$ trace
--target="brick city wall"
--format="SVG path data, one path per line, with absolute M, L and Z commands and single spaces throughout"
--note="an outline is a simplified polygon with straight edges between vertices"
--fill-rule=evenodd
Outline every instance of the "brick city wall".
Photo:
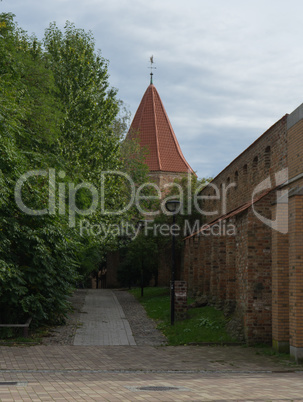
M 214 212 L 206 217 L 210 229 L 218 224 L 233 225 L 234 234 L 214 233 L 210 230 L 193 235 L 185 239 L 182 279 L 188 281 L 188 294 L 193 295 L 206 295 L 209 303 L 223 309 L 232 316 L 230 328 L 242 336 L 248 343 L 263 342 L 272 342 L 274 348 L 280 351 L 290 351 L 298 363 L 303 361 L 303 104 L 291 114 L 283 117 L 219 174 L 202 192 L 203 196 L 217 196 L 212 199 L 204 199 L 201 207 L 203 211 Z
M 281 334 L 281 338 L 277 338 L 276 344 L 280 345 L 282 339 L 286 338 L 286 329 L 289 329 L 289 342 L 290 352 L 298 362 L 303 362 L 303 223 L 303 156 L 303 105 L 300 105 L 289 117 L 287 122 L 289 147 L 288 152 L 288 167 L 289 183 L 287 187 L 288 192 L 288 279 L 285 271 L 284 276 L 280 277 L 279 285 L 286 293 L 288 289 L 288 303 L 289 307 L 288 312 L 284 310 L 279 311 L 278 320 L 284 319 L 285 326 L 280 325 Z M 285 347 L 285 342 L 283 342 L 281 347 Z M 286 241 L 284 241 L 284 248 L 286 248 Z
M 241 325 L 243 335 L 248 343 L 263 342 L 270 342 L 272 330 L 271 323 L 271 231 L 254 214 L 251 206 L 244 211 L 232 217 L 225 222 L 226 226 L 232 225 L 236 228 L 234 234 L 229 236 L 209 235 L 198 235 L 190 237 L 185 240 L 183 280 L 188 282 L 188 295 L 193 296 L 207 295 L 208 303 L 238 317 L 237 329 Z M 272 196 L 268 195 L 256 203 L 255 208 L 265 216 Z
M 201 205 L 201 209 L 207 212 L 206 221 L 214 228 L 216 224 L 219 229 L 215 231 L 209 230 L 205 235 L 189 237 L 185 242 L 183 279 L 188 281 L 188 293 L 195 296 L 202 294 L 208 296 L 209 303 L 235 315 L 240 321 L 237 326 L 242 328 L 243 335 L 248 343 L 261 342 L 270 342 L 272 337 L 272 293 L 271 282 L 272 278 L 271 263 L 272 230 L 256 216 L 255 212 L 266 219 L 272 219 L 272 203 L 275 198 L 275 193 L 269 193 L 254 203 L 252 199 L 261 195 L 259 190 L 254 191 L 260 183 L 269 178 L 274 188 L 274 174 L 287 167 L 287 116 L 284 116 L 229 165 L 206 187 L 202 190 L 201 195 L 205 197 Z M 228 228 L 234 228 L 229 234 Z

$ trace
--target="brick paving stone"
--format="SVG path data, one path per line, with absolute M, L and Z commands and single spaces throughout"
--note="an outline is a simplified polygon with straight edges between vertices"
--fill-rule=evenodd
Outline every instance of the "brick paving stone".
M 79 380 L 77 373 L 55 379 L 57 391 L 49 394 L 54 400 L 98 400 L 102 401 L 127 400 L 174 401 L 178 400 L 183 401 L 224 401 L 228 400 L 247 401 L 255 401 L 302 400 L 303 390 L 302 373 L 290 375 L 277 374 L 255 375 L 251 376 L 230 374 L 226 375 L 214 374 L 205 376 L 199 373 L 185 375 L 170 373 L 163 374 L 161 380 L 154 378 L 154 374 L 116 374 L 114 379 L 110 374 L 98 377 L 94 374 L 85 375 L 85 379 Z M 143 391 L 138 388 L 151 385 L 176 387 L 185 387 L 186 391 L 171 390 L 167 391 Z M 41 400 L 41 395 L 38 384 L 48 380 L 44 378 L 39 378 L 38 374 L 36 380 L 31 387 L 31 398 Z M 8 389 L 0 390 L 0 400 L 17 400 L 14 393 Z
M 303 371 L 303 367 L 290 364 L 288 360 L 280 361 L 273 357 L 256 354 L 256 349 L 237 346 L 230 347 L 168 346 L 157 346 L 153 333 L 146 331 L 146 337 L 151 336 L 151 344 L 143 344 L 135 346 L 75 346 L 58 342 L 26 347 L 0 347 L 0 381 L 19 381 L 26 385 L 21 387 L 11 386 L 0 386 L 0 401 L 24 400 L 39 401 L 43 400 L 68 401 L 206 401 L 303 401 Z M 138 388 L 150 386 L 182 387 L 180 390 L 154 391 L 150 390 L 144 391 Z M 137 339 L 144 337 L 144 330 L 137 329 Z M 133 301 L 128 300 L 124 304 L 128 303 L 130 315 Z M 121 297 L 116 296 L 123 307 L 123 292 Z M 133 313 L 137 315 L 136 321 L 142 312 Z
M 215 400 L 258 400 L 296 399 L 303 400 L 303 372 L 283 372 L 287 367 L 271 358 L 257 355 L 253 348 L 231 347 L 144 347 L 134 346 L 100 347 L 52 346 L 40 345 L 26 348 L 8 347 L 0 348 L 2 359 L 5 363 L 5 369 L 0 370 L 1 381 L 27 381 L 28 385 L 17 390 L 20 394 L 22 388 L 32 399 L 42 400 L 47 397 L 57 400 L 98 400 L 102 401 L 127 400 L 173 401 L 180 400 L 200 401 Z M 190 391 L 133 391 L 128 387 L 137 388 L 143 386 L 161 386 L 182 387 Z M 18 395 L 13 387 L 0 387 L 0 400 L 17 400 Z M 26 368 L 18 366 L 18 357 L 23 357 L 27 364 Z M 226 363 L 233 358 L 233 367 Z M 220 366 L 215 363 L 219 358 Z M 42 353 L 44 360 L 39 359 Z
M 132 370 L 165 371 L 169 370 L 178 371 L 196 371 L 200 370 L 217 371 L 267 371 L 288 370 L 288 360 L 284 364 L 276 362 L 275 357 L 267 357 L 256 354 L 256 349 L 237 346 L 224 347 L 220 346 L 211 347 L 189 346 L 166 346 L 162 347 L 148 346 L 95 346 L 47 345 L 38 345 L 23 348 L 2 346 L 0 350 L 1 354 L 1 369 L 38 370 L 54 371 L 59 370 Z

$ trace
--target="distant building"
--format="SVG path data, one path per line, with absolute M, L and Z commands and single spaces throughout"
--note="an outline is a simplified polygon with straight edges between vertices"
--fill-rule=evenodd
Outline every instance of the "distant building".
M 188 173 L 193 174 L 195 173 L 186 160 L 183 154 L 158 92 L 155 86 L 151 83 L 148 87 L 142 99 L 135 115 L 128 133 L 126 139 L 138 138 L 141 147 L 147 150 L 146 163 L 150 172 L 150 176 L 161 189 L 165 183 L 173 182 L 175 178 L 179 178 Z
M 195 174 L 193 170 L 185 159 L 163 104 L 155 86 L 151 83 L 148 87 L 141 101 L 133 120 L 125 140 L 130 141 L 137 138 L 141 147 L 147 151 L 146 163 L 149 169 L 149 175 L 154 183 L 161 189 L 166 184 L 174 182 L 174 180 L 188 174 Z M 119 252 L 109 253 L 107 257 L 107 286 L 112 287 L 120 286 L 117 280 L 117 268 L 119 264 Z M 160 273 L 160 280 L 167 277 L 169 269 Z

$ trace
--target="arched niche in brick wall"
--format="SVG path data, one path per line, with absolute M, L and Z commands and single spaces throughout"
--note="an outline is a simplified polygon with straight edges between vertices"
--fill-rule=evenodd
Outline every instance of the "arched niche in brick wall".
M 256 168 L 257 168 L 259 159 L 258 156 L 255 156 L 253 160 L 253 164 L 252 165 L 254 171 Z
M 265 169 L 269 169 L 271 165 L 271 147 L 269 146 L 267 146 L 265 150 L 264 157 L 264 161 Z
M 235 189 L 237 189 L 238 185 L 239 178 L 239 174 L 238 170 L 236 170 L 234 176 Z

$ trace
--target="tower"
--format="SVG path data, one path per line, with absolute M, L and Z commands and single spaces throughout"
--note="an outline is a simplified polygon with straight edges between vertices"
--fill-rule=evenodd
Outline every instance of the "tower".
M 186 160 L 183 154 L 158 92 L 152 81 L 152 72 L 151 75 L 151 82 L 144 94 L 133 120 L 125 140 L 130 140 L 133 138 L 138 138 L 140 146 L 147 150 L 146 164 L 148 165 L 151 177 L 158 186 L 162 188 L 164 184 L 175 181 L 174 179 L 179 178 L 187 174 L 195 174 L 193 170 Z

